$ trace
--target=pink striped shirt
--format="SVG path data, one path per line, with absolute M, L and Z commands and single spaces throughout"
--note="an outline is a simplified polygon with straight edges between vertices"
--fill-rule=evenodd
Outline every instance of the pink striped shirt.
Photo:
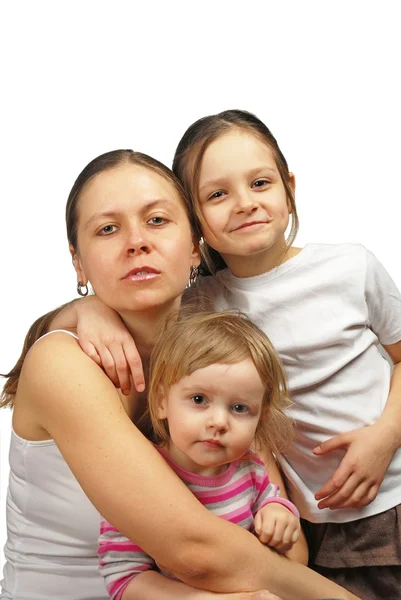
M 270 482 L 264 465 L 256 455 L 249 453 L 245 459 L 231 463 L 225 471 L 217 476 L 205 477 L 187 471 L 172 461 L 162 448 L 158 447 L 159 452 L 202 504 L 213 513 L 248 530 L 253 531 L 255 515 L 262 507 L 271 502 L 277 502 L 284 505 L 297 516 L 299 516 L 297 509 L 289 500 L 280 497 L 279 487 Z M 102 520 L 98 552 L 101 573 L 105 579 L 107 589 L 112 600 L 121 600 L 125 588 L 135 576 L 149 569 L 157 569 L 155 561 L 138 546 L 120 533 L 109 522 Z

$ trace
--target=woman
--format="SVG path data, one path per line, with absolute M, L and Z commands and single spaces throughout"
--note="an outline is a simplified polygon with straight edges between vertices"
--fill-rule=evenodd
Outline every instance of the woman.
M 25 350 L 3 391 L 6 404 L 15 396 L 10 460 L 11 472 L 7 511 L 9 537 L 5 550 L 7 561 L 1 598 L 102 600 L 107 596 L 97 570 L 96 546 L 99 520 L 93 505 L 127 537 L 132 538 L 165 570 L 192 587 L 222 592 L 219 598 L 248 598 L 251 594 L 228 594 L 233 591 L 257 590 L 266 587 L 285 598 L 301 600 L 323 595 L 341 594 L 342 590 L 300 565 L 270 551 L 249 533 L 212 515 L 200 505 L 132 422 L 141 415 L 147 400 L 142 393 L 121 396 L 101 369 L 82 352 L 74 335 L 59 331 L 44 337 L 25 354 L 47 322 L 36 323 L 28 336 Z M 98 157 L 85 168 L 73 186 L 67 204 L 67 230 L 79 291 L 83 294 L 89 280 L 99 299 L 118 312 L 130 333 L 135 337 L 145 369 L 153 343 L 166 319 L 179 308 L 181 295 L 192 269 L 199 261 L 197 244 L 191 233 L 186 200 L 179 184 L 168 169 L 153 159 L 131 151 L 115 151 Z M 213 597 L 212 593 L 200 592 L 200 599 Z

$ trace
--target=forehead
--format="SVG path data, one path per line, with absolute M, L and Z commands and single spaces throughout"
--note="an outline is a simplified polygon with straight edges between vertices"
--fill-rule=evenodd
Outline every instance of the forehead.
M 182 385 L 199 385 L 206 391 L 208 390 L 222 393 L 235 394 L 245 396 L 252 395 L 256 400 L 260 401 L 264 393 L 265 388 L 257 369 L 251 358 L 247 358 L 243 360 L 235 363 L 215 363 L 198 369 L 186 376 L 181 381 Z
M 207 148 L 201 161 L 200 180 L 207 178 L 213 178 L 229 170 L 237 171 L 239 167 L 244 168 L 248 168 L 258 166 L 268 166 L 271 168 L 276 168 L 276 163 L 274 153 L 268 144 L 260 139 L 257 135 L 243 130 L 233 129 L 214 140 Z
M 160 199 L 169 201 L 178 207 L 183 208 L 183 203 L 173 184 L 153 170 L 138 165 L 124 164 L 106 170 L 93 177 L 86 185 L 81 195 L 79 203 L 80 214 L 86 214 L 96 210 L 107 208 L 117 208 L 121 210 L 138 208 L 139 211 L 146 203 Z

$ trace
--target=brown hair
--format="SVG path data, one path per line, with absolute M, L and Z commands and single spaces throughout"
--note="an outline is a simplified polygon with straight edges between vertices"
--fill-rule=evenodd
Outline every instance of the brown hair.
M 212 142 L 222 135 L 235 128 L 255 135 L 272 150 L 280 176 L 283 182 L 291 212 L 291 229 L 287 241 L 287 247 L 292 244 L 298 231 L 299 223 L 296 207 L 294 190 L 291 185 L 290 175 L 287 162 L 274 136 L 264 123 L 251 113 L 240 110 L 228 110 L 217 114 L 204 117 L 193 123 L 184 134 L 177 147 L 173 162 L 173 171 L 181 182 L 187 195 L 192 203 L 192 207 L 200 230 L 203 221 L 198 194 L 198 187 L 201 163 L 206 150 Z M 202 261 L 198 271 L 203 275 L 213 274 L 227 266 L 222 256 L 205 241 L 201 242 L 201 249 Z
M 66 212 L 66 223 L 68 240 L 76 252 L 78 248 L 77 230 L 78 226 L 78 208 L 79 200 L 87 183 L 100 173 L 124 164 L 130 164 L 148 169 L 158 174 L 170 183 L 177 193 L 185 208 L 191 228 L 195 238 L 197 230 L 191 207 L 180 182 L 168 167 L 148 155 L 128 149 L 107 152 L 95 158 L 85 167 L 76 180 L 67 199 Z M 8 378 L 0 396 L 0 407 L 8 405 L 12 406 L 17 389 L 18 382 L 25 356 L 36 340 L 46 333 L 50 324 L 54 318 L 66 305 L 63 305 L 36 320 L 29 330 L 24 342 L 22 353 L 16 364 L 9 373 L 0 376 Z
M 242 313 L 224 312 L 205 312 L 185 317 L 172 324 L 161 334 L 154 347 L 151 356 L 150 381 L 148 399 L 149 413 L 155 435 L 158 442 L 168 441 L 169 437 L 168 423 L 158 418 L 156 412 L 158 391 L 160 386 L 169 387 L 194 371 L 215 363 L 232 364 L 251 358 L 265 387 L 262 409 L 262 415 L 255 434 L 255 450 L 268 449 L 273 452 L 281 451 L 291 442 L 293 425 L 289 417 L 284 414 L 284 410 L 290 405 L 284 372 L 279 358 L 267 336 Z
M 170 169 L 157 160 L 145 154 L 128 149 L 124 150 L 117 150 L 108 152 L 97 157 L 93 160 L 85 167 L 76 180 L 67 199 L 66 212 L 66 219 L 67 233 L 68 241 L 76 251 L 78 247 L 77 232 L 78 220 L 78 203 L 84 189 L 88 182 L 94 177 L 104 171 L 126 164 L 142 167 L 150 170 L 158 174 L 170 183 L 177 193 L 185 208 L 192 230 L 196 232 L 195 222 L 191 206 L 180 182 Z

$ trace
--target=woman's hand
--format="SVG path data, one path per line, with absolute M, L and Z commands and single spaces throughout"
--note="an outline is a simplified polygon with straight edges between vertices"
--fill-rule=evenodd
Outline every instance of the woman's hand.
M 319 501 L 318 508 L 323 509 L 360 508 L 366 506 L 375 499 L 386 472 L 397 449 L 380 424 L 376 424 L 335 436 L 317 447 L 312 451 L 317 455 L 323 455 L 336 449 L 345 449 L 346 453 L 340 464 L 328 482 L 315 494 L 315 498 Z
M 115 386 L 121 388 L 122 394 L 129 395 L 132 386 L 131 376 L 136 389 L 141 393 L 145 388 L 145 380 L 141 360 L 133 339 L 123 323 L 119 315 L 112 309 L 103 304 L 96 296 L 92 295 L 74 303 L 77 319 L 77 332 L 82 350 L 103 369 Z

